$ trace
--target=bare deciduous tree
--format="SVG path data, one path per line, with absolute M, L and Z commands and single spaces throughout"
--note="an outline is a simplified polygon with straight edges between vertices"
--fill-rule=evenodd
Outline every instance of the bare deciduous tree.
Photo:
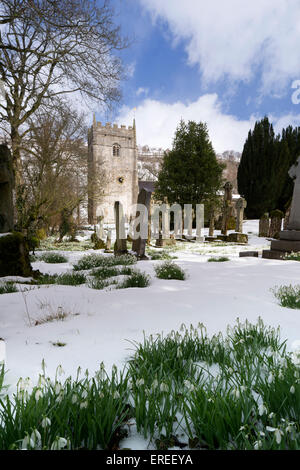
M 119 82 L 123 75 L 122 62 L 114 55 L 119 50 L 127 46 L 127 42 L 121 38 L 119 27 L 115 25 L 113 11 L 108 0 L 103 0 L 101 7 L 97 0 L 2 0 L 0 12 L 1 29 L 0 42 L 0 78 L 4 84 L 4 98 L 0 102 L 0 120 L 4 129 L 9 130 L 17 188 L 23 184 L 23 174 L 21 156 L 21 142 L 29 131 L 28 121 L 40 107 L 59 95 L 77 91 L 83 96 L 107 105 L 116 101 L 120 98 Z
M 52 115 L 42 108 L 35 114 L 35 119 L 30 119 L 28 137 L 23 140 L 21 148 L 25 183 L 20 200 L 22 205 L 19 209 L 20 215 L 19 220 L 20 228 L 34 232 L 37 227 L 56 227 L 59 223 L 60 216 L 64 210 L 69 215 L 87 200 L 87 146 L 83 139 L 86 134 L 86 130 L 82 123 L 82 116 L 73 111 L 64 104 L 52 110 Z

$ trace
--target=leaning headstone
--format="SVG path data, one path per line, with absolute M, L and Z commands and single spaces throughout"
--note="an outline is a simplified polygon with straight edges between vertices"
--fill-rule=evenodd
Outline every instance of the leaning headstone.
M 282 220 L 284 216 L 283 212 L 279 210 L 275 210 L 271 212 L 270 217 L 271 219 L 269 233 L 269 237 L 278 239 L 282 226 Z
M 209 237 L 213 237 L 214 236 L 215 222 L 215 212 L 213 208 L 210 212 L 209 219 Z
M 149 259 L 145 255 L 146 244 L 148 239 L 149 229 L 150 214 L 149 213 L 150 208 L 151 192 L 143 188 L 138 195 L 138 199 L 137 203 L 144 206 L 145 212 L 141 214 L 140 211 L 137 211 L 136 216 L 141 218 L 142 220 L 138 223 L 136 227 L 137 232 L 141 234 L 138 238 L 133 240 L 132 249 L 136 254 L 139 259 Z M 142 237 L 142 231 L 143 227 L 146 233 L 146 238 Z
M 269 235 L 270 224 L 269 215 L 270 214 L 266 213 L 262 215 L 259 221 L 259 237 L 268 237 Z
M 236 220 L 236 232 L 241 233 L 243 233 L 243 225 L 244 215 L 244 211 L 247 206 L 247 203 L 245 199 L 240 197 L 236 203 L 236 213 L 237 211 Z
M 300 252 L 300 157 L 298 157 L 297 163 L 293 166 L 291 168 L 289 172 L 289 176 L 294 179 L 294 189 L 288 225 L 286 230 L 280 231 L 279 240 L 271 240 L 271 250 L 263 250 L 263 257 L 270 259 L 284 259 L 286 253 L 296 252 Z
M 12 163 L 10 151 L 6 145 L 0 145 L 0 233 L 5 233 L 9 232 L 13 229 L 14 223 L 13 196 L 14 177 L 13 174 Z
M 222 226 L 221 233 L 226 236 L 228 231 L 229 227 L 230 218 L 232 217 L 232 209 L 233 211 L 232 202 L 232 191 L 233 187 L 231 183 L 227 182 L 224 187 L 224 196 L 222 214 Z
M 116 201 L 114 206 L 115 214 L 116 237 L 116 240 L 114 248 L 114 252 L 116 256 L 126 253 L 127 253 L 126 235 L 125 224 L 125 218 L 124 216 L 122 204 L 118 201 Z

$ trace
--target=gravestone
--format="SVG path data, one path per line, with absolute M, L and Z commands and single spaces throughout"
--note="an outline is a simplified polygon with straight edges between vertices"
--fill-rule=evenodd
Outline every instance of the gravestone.
M 290 214 L 291 206 L 289 206 L 285 213 L 283 225 L 283 229 L 286 230 L 288 229 L 289 220 Z
M 143 188 L 138 195 L 138 199 L 137 203 L 144 206 L 145 210 L 145 214 L 141 214 L 138 210 L 135 217 L 142 217 L 141 223 L 137 223 L 136 229 L 139 234 L 142 230 L 141 224 L 144 225 L 147 236 L 146 239 L 140 236 L 136 239 L 133 240 L 132 249 L 136 254 L 139 259 L 149 259 L 145 255 L 146 244 L 148 239 L 149 232 L 150 218 L 150 208 L 151 192 Z
M 236 203 L 236 209 L 237 213 L 236 220 L 236 232 L 241 233 L 243 233 L 243 225 L 244 215 L 244 211 L 247 206 L 247 203 L 245 199 L 240 197 Z
M 269 237 L 272 238 L 279 238 L 279 235 L 281 230 L 282 224 L 282 220 L 284 216 L 283 212 L 279 210 L 275 210 L 270 213 L 271 222 L 270 220 Z
M 13 196 L 14 177 L 13 174 L 12 163 L 10 151 L 6 145 L 0 145 L 0 233 L 5 233 L 9 232 L 13 229 L 14 223 Z
M 228 231 L 229 227 L 230 220 L 232 216 L 232 209 L 233 211 L 232 202 L 232 191 L 233 187 L 231 183 L 227 181 L 224 187 L 224 196 L 222 214 L 222 226 L 221 233 L 226 236 Z
M 213 208 L 210 212 L 209 221 L 209 237 L 213 237 L 214 236 L 215 222 L 215 212 Z
M 106 241 L 105 252 L 110 253 L 111 253 L 112 238 L 112 234 L 110 228 L 107 233 L 107 237 Z
M 263 250 L 263 257 L 271 259 L 283 259 L 286 253 L 296 252 L 300 252 L 300 157 L 298 157 L 296 164 L 292 166 L 289 171 L 289 175 L 294 181 L 294 188 L 289 220 L 286 230 L 280 231 L 279 240 L 271 240 L 271 250 Z
M 294 188 L 292 202 L 290 211 L 289 222 L 287 228 L 289 230 L 300 230 L 300 156 L 295 165 L 293 165 L 289 171 L 289 175 L 294 181 Z
M 116 201 L 114 206 L 115 216 L 116 238 L 114 249 L 115 256 L 119 256 L 119 255 L 127 253 L 126 235 L 125 224 L 125 218 L 124 216 L 122 204 L 118 201 Z
M 262 215 L 259 221 L 259 237 L 267 237 L 269 236 L 270 224 L 269 215 L 270 214 L 266 213 Z

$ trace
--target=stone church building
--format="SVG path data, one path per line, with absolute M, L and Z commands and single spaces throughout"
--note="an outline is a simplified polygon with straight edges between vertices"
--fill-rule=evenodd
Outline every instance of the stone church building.
M 92 127 L 89 129 L 88 138 L 88 215 L 89 223 L 94 224 L 99 217 L 104 217 L 104 223 L 114 223 L 114 204 L 118 201 L 122 204 L 125 216 L 129 219 L 131 206 L 137 203 L 138 192 L 139 188 L 138 177 L 138 155 L 136 139 L 136 132 L 135 119 L 132 126 L 127 127 L 123 125 L 119 126 L 116 124 L 112 125 L 108 123 L 104 126 L 94 118 Z

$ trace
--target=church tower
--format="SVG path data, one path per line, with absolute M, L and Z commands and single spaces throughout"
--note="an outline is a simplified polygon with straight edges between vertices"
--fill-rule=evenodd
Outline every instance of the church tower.
M 90 225 L 96 223 L 98 217 L 103 216 L 105 223 L 114 223 L 114 204 L 118 201 L 122 204 L 124 213 L 128 220 L 130 215 L 130 207 L 137 203 L 138 189 L 137 152 L 135 119 L 132 126 L 127 127 L 123 125 L 119 127 L 116 123 L 112 126 L 109 122 L 104 127 L 100 122 L 96 122 L 94 114 L 93 124 L 88 133 L 88 216 Z

